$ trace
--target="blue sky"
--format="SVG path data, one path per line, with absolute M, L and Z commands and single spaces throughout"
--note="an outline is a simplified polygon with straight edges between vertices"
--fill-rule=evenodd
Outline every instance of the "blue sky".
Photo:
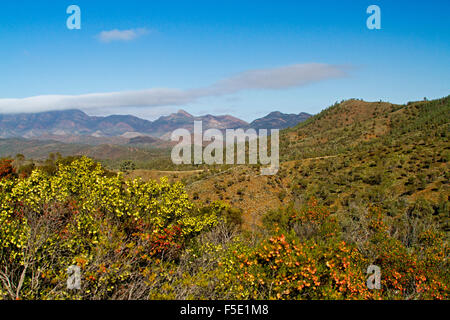
M 438 98 L 449 94 L 450 74 L 450 1 L 392 1 L 282 1 L 247 0 L 207 1 L 145 1 L 53 0 L 43 1 L 7 0 L 0 3 L 0 112 L 15 112 L 78 107 L 92 115 L 133 114 L 150 119 L 182 108 L 194 114 L 232 114 L 249 121 L 275 110 L 290 113 L 308 112 L 316 113 L 337 101 L 350 98 L 362 98 L 369 101 L 381 100 L 401 103 L 424 98 Z M 73 3 L 81 8 L 81 30 L 68 30 L 66 8 Z M 381 8 L 381 30 L 368 30 L 366 8 L 373 3 Z

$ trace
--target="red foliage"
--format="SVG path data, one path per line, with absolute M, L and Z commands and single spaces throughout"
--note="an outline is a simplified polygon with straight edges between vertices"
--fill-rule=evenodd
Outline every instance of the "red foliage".
M 152 245 L 150 254 L 153 255 L 160 254 L 164 252 L 176 250 L 181 249 L 182 238 L 182 233 L 181 228 L 177 226 L 172 227 L 163 229 L 162 232 L 151 235 L 150 240 Z
M 137 253 L 141 253 L 144 255 L 142 257 L 146 259 L 152 257 L 158 256 L 164 253 L 170 253 L 172 254 L 179 251 L 183 247 L 184 241 L 181 227 L 175 225 L 175 226 L 170 227 L 155 231 L 151 233 L 145 232 L 136 233 L 133 235 L 139 236 L 143 242 L 144 241 L 145 245 L 138 247 Z
M 9 159 L 3 159 L 1 160 L 0 161 L 0 180 L 5 179 L 11 179 L 15 177 L 16 177 L 16 172 L 12 164 L 13 160 Z

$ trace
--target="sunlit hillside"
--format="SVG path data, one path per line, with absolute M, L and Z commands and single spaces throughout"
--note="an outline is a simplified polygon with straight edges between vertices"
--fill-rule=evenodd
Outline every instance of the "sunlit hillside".
M 156 161 L 156 168 L 137 169 L 132 160 L 123 163 L 118 171 L 85 157 L 65 157 L 52 155 L 46 162 L 36 162 L 19 155 L 12 159 L 1 159 L 0 167 L 0 298 L 9 299 L 449 299 L 450 280 L 448 272 L 449 200 L 449 131 L 450 98 L 397 105 L 381 102 L 345 101 L 329 108 L 296 127 L 282 131 L 281 168 L 276 176 L 261 176 L 258 166 L 192 167 L 184 171 L 162 170 Z M 379 266 L 383 274 L 381 290 L 369 290 L 366 285 L 366 269 L 371 264 Z M 67 290 L 67 269 L 71 266 L 79 267 L 81 272 L 81 290 Z

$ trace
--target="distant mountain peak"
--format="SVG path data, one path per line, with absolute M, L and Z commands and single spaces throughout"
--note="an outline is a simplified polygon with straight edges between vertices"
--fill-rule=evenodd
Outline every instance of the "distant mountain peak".
M 240 119 L 230 115 L 214 115 L 194 116 L 182 109 L 167 116 L 162 116 L 153 122 L 129 115 L 90 116 L 80 110 L 65 110 L 28 114 L 0 114 L 0 138 L 18 137 L 35 138 L 51 136 L 60 139 L 70 137 L 112 138 L 110 137 L 131 138 L 138 136 L 145 136 L 162 137 L 179 128 L 193 130 L 194 121 L 202 121 L 204 130 L 212 128 L 223 130 L 240 128 L 269 129 L 275 128 L 282 129 L 293 126 L 306 119 L 309 115 L 284 114 L 278 111 L 272 113 L 263 118 L 257 119 L 250 124 Z
M 267 116 L 279 116 L 283 114 L 279 111 L 272 111 L 274 112 L 270 112 Z
M 193 118 L 193 115 L 192 115 L 186 111 L 182 109 L 181 109 L 177 111 L 177 114 L 187 116 L 185 117 Z
M 297 115 L 295 114 L 286 114 L 279 111 L 275 111 L 270 113 L 264 117 L 257 119 L 250 123 L 250 127 L 257 129 L 283 129 L 294 126 L 303 121 L 307 120 L 311 115 L 303 112 Z

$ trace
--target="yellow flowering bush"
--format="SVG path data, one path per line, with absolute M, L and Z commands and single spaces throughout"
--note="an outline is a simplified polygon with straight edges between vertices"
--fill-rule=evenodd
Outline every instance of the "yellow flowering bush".
M 56 286 L 63 286 L 67 268 L 71 265 L 79 265 L 83 271 L 87 295 L 104 290 L 100 296 L 108 295 L 118 283 L 126 283 L 134 271 L 141 275 L 146 265 L 153 263 L 156 258 L 173 251 L 175 247 L 179 249 L 194 236 L 214 226 L 218 222 L 215 210 L 201 211 L 193 207 L 181 183 L 170 184 L 165 177 L 159 181 L 125 180 L 120 173 L 114 176 L 107 175 L 101 165 L 86 157 L 82 157 L 67 164 L 60 164 L 54 176 L 37 169 L 26 179 L 0 179 L 0 270 L 1 288 L 0 296 L 14 298 L 50 297 Z M 131 261 L 134 265 L 124 263 L 120 260 Z M 104 262 L 106 255 L 113 257 Z M 64 294 L 56 297 L 66 298 Z

